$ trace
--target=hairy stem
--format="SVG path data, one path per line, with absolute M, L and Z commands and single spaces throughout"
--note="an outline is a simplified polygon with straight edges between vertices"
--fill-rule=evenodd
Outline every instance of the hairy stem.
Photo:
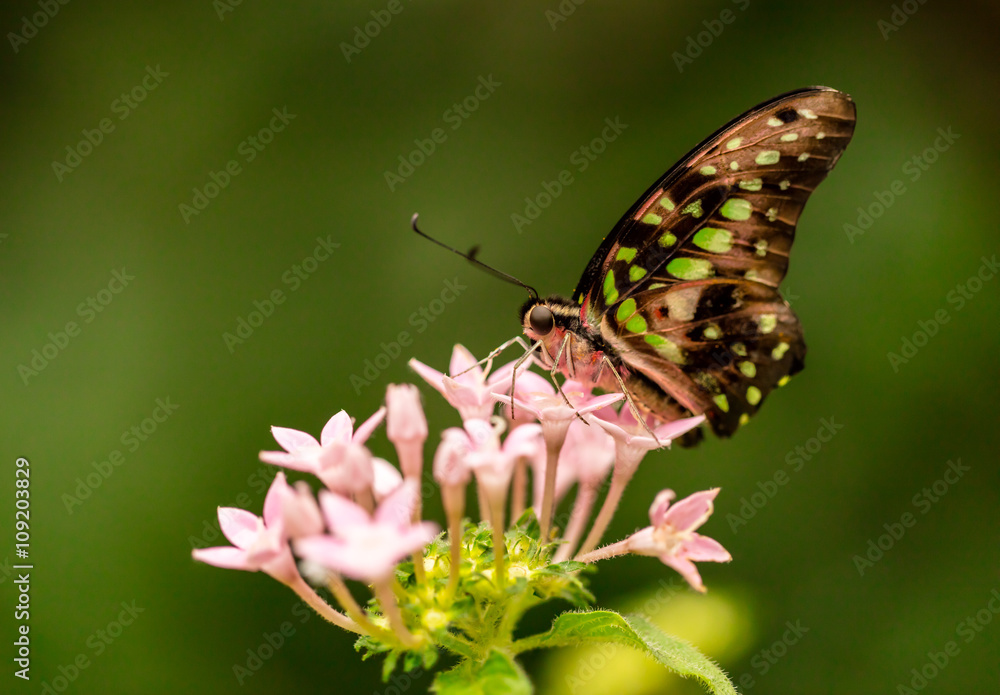
M 625 488 L 631 476 L 623 476 L 616 473 L 612 477 L 610 488 L 592 528 L 582 545 L 576 559 L 588 553 L 598 546 L 602 537 L 615 513 Z
M 584 532 L 585 526 L 590 516 L 597 494 L 597 486 L 589 484 L 581 484 L 578 491 L 564 537 L 566 542 L 560 546 L 553 560 L 556 563 L 566 561 L 571 557 Z

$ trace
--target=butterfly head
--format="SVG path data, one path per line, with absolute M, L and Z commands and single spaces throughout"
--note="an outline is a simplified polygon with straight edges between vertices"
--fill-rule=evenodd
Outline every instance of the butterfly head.
M 567 331 L 578 332 L 580 325 L 580 309 L 570 301 L 560 296 L 550 296 L 544 299 L 538 298 L 529 299 L 521 308 L 520 317 L 524 333 L 533 341 L 541 341 L 547 346 L 551 344 L 559 345 Z

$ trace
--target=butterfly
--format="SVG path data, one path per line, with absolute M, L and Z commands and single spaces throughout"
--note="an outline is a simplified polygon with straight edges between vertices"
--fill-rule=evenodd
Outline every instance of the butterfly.
M 715 132 L 665 173 L 622 217 L 588 263 L 571 299 L 559 296 L 533 297 L 521 307 L 520 317 L 525 335 L 534 342 L 544 366 L 602 390 L 625 391 L 630 403 L 648 419 L 664 422 L 702 413 L 714 433 L 726 438 L 750 420 L 770 393 L 803 368 L 806 349 L 800 322 L 778 289 L 786 273 L 797 221 L 811 193 L 833 168 L 852 137 L 856 119 L 855 104 L 847 94 L 827 87 L 809 87 L 783 94 L 752 108 Z

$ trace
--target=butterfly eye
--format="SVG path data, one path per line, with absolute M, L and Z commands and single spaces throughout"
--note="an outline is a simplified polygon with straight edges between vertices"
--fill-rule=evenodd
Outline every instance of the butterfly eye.
M 538 336 L 543 337 L 551 332 L 554 327 L 554 316 L 550 309 L 544 306 L 540 305 L 532 308 L 529 315 L 529 322 L 532 329 Z

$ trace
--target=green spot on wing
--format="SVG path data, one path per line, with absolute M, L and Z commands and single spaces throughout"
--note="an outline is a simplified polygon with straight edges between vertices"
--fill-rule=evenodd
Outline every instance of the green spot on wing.
M 759 153 L 755 158 L 755 162 L 759 165 L 768 165 L 777 163 L 780 158 L 780 153 L 776 150 L 766 150 Z
M 717 171 L 716 167 L 709 165 L 700 168 L 699 173 L 706 176 L 710 176 L 715 175 Z
M 790 347 L 789 343 L 782 341 L 773 349 L 771 355 L 773 360 L 778 360 L 782 359 L 785 354 Z
M 720 214 L 726 218 L 735 221 L 744 221 L 750 218 L 752 210 L 750 202 L 744 199 L 736 198 L 730 198 L 725 201 L 720 210 Z
M 763 314 L 758 317 L 758 323 L 762 333 L 767 334 L 773 332 L 777 324 L 777 318 L 776 314 Z
M 641 220 L 644 224 L 657 225 L 661 224 L 663 219 L 661 216 L 654 213 L 647 213 Z
M 686 356 L 682 348 L 672 341 L 656 334 L 646 334 L 643 339 L 661 356 L 677 364 L 684 364 L 686 360 Z
M 635 333 L 642 333 L 646 332 L 648 327 L 646 322 L 642 315 L 637 313 L 630 319 L 626 322 L 625 326 L 628 331 Z
M 634 299 L 630 297 L 621 303 L 618 307 L 616 313 L 616 319 L 620 322 L 624 322 L 636 312 L 636 303 Z
M 701 199 L 696 199 L 681 210 L 681 214 L 689 214 L 696 219 L 701 217 L 703 214 L 702 204 Z
M 728 400 L 725 394 L 719 394 L 714 396 L 713 395 L 713 400 L 718 407 L 722 412 L 729 412 L 729 407 Z
M 739 364 L 739 368 L 742 374 L 748 378 L 754 378 L 756 375 L 756 367 L 754 363 L 749 361 L 741 361 Z
M 667 285 L 663 283 L 652 283 L 647 286 L 647 290 L 652 290 L 659 289 L 667 287 Z
M 660 206 L 669 212 L 675 210 L 675 205 L 671 199 L 666 196 L 662 196 L 659 201 Z
M 666 267 L 667 272 L 675 277 L 684 280 L 698 280 L 708 278 L 714 276 L 714 269 L 712 263 L 708 259 L 685 258 L 675 258 L 670 261 Z
M 703 337 L 709 340 L 717 340 L 721 337 L 721 333 L 720 329 L 716 324 L 710 323 L 703 328 L 702 333 Z
M 741 189 L 751 191 L 760 191 L 762 187 L 762 178 L 753 178 L 752 179 L 741 181 L 737 184 Z
M 633 282 L 637 282 L 647 274 L 647 271 L 643 268 L 639 266 L 634 265 L 629 268 L 629 279 Z
M 637 251 L 635 248 L 622 246 L 618 250 L 616 256 L 616 260 L 623 260 L 627 262 L 631 262 L 636 255 Z
M 705 227 L 698 231 L 693 237 L 692 242 L 697 246 L 707 251 L 715 253 L 725 253 L 731 250 L 733 233 L 728 230 L 709 227 Z
M 676 236 L 669 232 L 666 232 L 658 238 L 658 243 L 660 246 L 665 248 L 673 245 L 677 242 Z
M 610 305 L 615 303 L 618 299 L 619 294 L 616 288 L 615 280 L 613 270 L 609 270 L 605 278 L 603 286 L 603 292 L 606 304 Z
M 755 386 L 752 385 L 747 388 L 746 395 L 747 402 L 752 405 L 756 406 L 760 402 L 762 395 L 761 391 Z

